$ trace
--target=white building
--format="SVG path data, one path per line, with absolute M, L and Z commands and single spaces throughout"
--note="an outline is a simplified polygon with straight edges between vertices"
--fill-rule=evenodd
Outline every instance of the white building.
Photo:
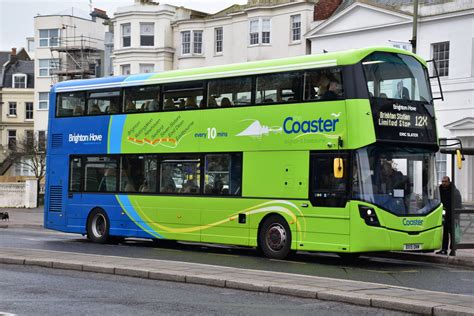
M 58 81 L 67 79 L 92 77 L 101 75 L 99 68 L 100 62 L 100 55 L 104 48 L 104 38 L 107 27 L 104 23 L 107 19 L 105 12 L 97 9 L 90 14 L 85 14 L 79 10 L 72 8 L 71 10 L 49 15 L 37 15 L 34 22 L 35 64 L 35 94 L 34 98 L 35 110 L 35 131 L 41 139 L 45 139 L 48 119 L 49 99 L 49 91 L 52 85 Z
M 138 73 L 159 72 L 173 69 L 173 58 L 175 51 L 173 40 L 173 30 L 171 24 L 177 19 L 190 19 L 196 15 L 203 16 L 207 14 L 180 7 L 165 4 L 159 5 L 152 2 L 146 2 L 135 0 L 135 4 L 131 6 L 117 8 L 112 21 L 114 25 L 114 50 L 112 56 L 115 75 L 123 74 Z
M 438 60 L 441 82 L 445 101 L 436 100 L 435 105 L 439 137 L 452 138 L 460 138 L 466 147 L 474 147 L 474 3 L 470 0 L 455 0 L 451 1 L 432 0 L 428 1 L 420 1 L 417 43 L 417 53 L 426 60 L 434 59 Z M 384 5 L 355 1 L 347 1 L 329 18 L 323 21 L 316 21 L 313 28 L 305 35 L 311 42 L 313 54 L 325 51 L 333 51 L 377 45 L 405 47 L 411 51 L 409 41 L 412 37 L 413 4 L 408 1 L 384 0 Z M 464 200 L 474 201 L 474 157 L 470 157 L 456 181 Z M 441 156 L 438 165 L 439 175 L 446 175 L 446 168 L 451 165 Z M 440 96 L 437 81 L 433 80 L 432 87 L 435 97 Z M 399 5 L 388 6 L 392 3 Z
M 140 0 L 136 0 L 133 6 L 119 8 L 112 19 L 114 26 L 114 74 L 121 74 L 153 72 L 175 69 L 193 68 L 207 66 L 302 55 L 308 53 L 309 48 L 303 36 L 309 29 L 314 16 L 315 0 L 251 0 L 245 5 L 234 5 L 215 14 L 209 14 L 180 7 Z

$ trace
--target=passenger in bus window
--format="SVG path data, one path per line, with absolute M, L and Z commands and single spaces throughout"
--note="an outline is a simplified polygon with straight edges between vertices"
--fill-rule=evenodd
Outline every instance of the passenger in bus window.
M 179 98 L 179 103 L 178 107 L 180 110 L 185 109 L 185 106 L 186 102 L 182 97 L 180 100 Z
M 135 105 L 131 99 L 129 98 L 127 98 L 125 108 L 125 112 L 129 113 L 132 112 L 136 112 L 137 110 Z
M 221 195 L 225 192 L 223 192 L 224 185 L 223 181 L 219 179 L 217 179 L 214 184 L 214 186 L 212 190 L 212 194 Z
M 399 81 L 397 84 L 397 98 L 405 100 L 409 100 L 410 98 L 410 93 L 407 88 L 406 89 L 403 85 L 403 81 Z
M 146 106 L 145 111 L 159 111 L 159 104 L 160 96 L 158 93 L 153 100 L 149 102 L 147 108 Z
M 108 108 L 107 111 L 110 114 L 114 114 L 119 113 L 119 108 L 117 104 L 115 103 L 111 103 Z
M 196 180 L 189 179 L 183 185 L 180 192 L 183 193 L 197 193 L 199 192 L 199 188 L 195 181 Z
M 148 182 L 146 178 L 145 178 L 142 185 L 140 186 L 139 191 L 145 193 L 152 192 L 152 191 L 149 185 L 148 186 Z
M 163 193 L 172 193 L 176 192 L 176 185 L 174 180 L 172 177 L 173 170 L 173 166 L 169 164 L 164 164 L 162 165 L 161 176 L 161 185 L 160 192 Z
M 126 192 L 136 192 L 136 189 L 131 176 L 130 177 L 131 172 L 132 171 L 130 171 L 126 169 L 122 169 L 121 172 L 122 172 L 121 177 L 121 191 Z M 127 168 L 129 169 L 131 167 Z
M 173 99 L 169 98 L 165 100 L 164 106 L 163 108 L 165 111 L 170 110 L 176 110 L 176 107 L 174 103 Z
M 80 116 L 84 114 L 84 110 L 83 106 L 79 105 L 77 105 L 74 107 L 73 114 L 75 116 Z
M 99 107 L 97 103 L 95 103 L 91 105 L 88 109 L 88 114 L 92 115 L 101 114 L 102 112 Z
M 335 81 L 331 81 L 328 86 L 327 91 L 323 94 L 322 99 L 325 100 L 334 100 L 338 98 L 339 97 L 338 92 L 339 88 L 338 90 L 339 83 Z
M 318 89 L 318 95 L 321 99 L 324 95 L 328 90 L 330 82 L 329 78 L 326 75 L 322 74 L 319 80 Z
M 225 97 L 221 100 L 221 107 L 231 107 L 232 105 L 232 104 L 229 98 Z
M 218 105 L 216 100 L 214 96 L 210 96 L 208 102 L 208 107 L 217 107 Z
M 196 98 L 194 97 L 187 97 L 185 103 L 185 109 L 197 109 L 198 107 L 196 103 Z
M 116 171 L 115 167 L 110 167 L 105 169 L 103 177 L 99 185 L 99 191 L 106 192 L 114 192 L 116 189 Z
M 397 96 L 399 99 L 403 99 L 406 100 L 410 99 L 409 94 L 409 90 L 405 87 L 403 86 L 403 82 L 401 81 L 400 80 L 397 84 Z

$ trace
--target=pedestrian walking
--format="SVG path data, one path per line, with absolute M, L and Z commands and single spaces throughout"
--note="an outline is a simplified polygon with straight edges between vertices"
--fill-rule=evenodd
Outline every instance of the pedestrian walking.
M 443 234 L 442 249 L 436 254 L 447 255 L 448 253 L 448 247 L 450 244 L 450 255 L 454 257 L 455 253 L 452 246 L 454 235 L 452 231 L 452 220 L 456 220 L 453 215 L 453 209 L 457 208 L 461 208 L 462 201 L 460 192 L 459 191 L 450 180 L 449 176 L 443 176 L 441 184 L 439 188 L 441 200 L 445 213 L 443 227 Z M 452 193 L 454 190 L 454 201 L 452 201 Z

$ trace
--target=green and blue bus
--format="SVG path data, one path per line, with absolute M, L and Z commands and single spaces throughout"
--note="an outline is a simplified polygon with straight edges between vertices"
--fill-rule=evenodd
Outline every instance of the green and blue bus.
M 412 250 L 431 251 L 440 247 L 442 232 L 442 209 L 436 184 L 435 157 L 438 147 L 433 101 L 426 62 L 410 52 L 393 48 L 377 47 L 306 56 L 156 73 L 60 82 L 51 88 L 47 156 L 47 170 L 44 223 L 46 228 L 85 235 L 94 242 L 104 243 L 131 237 L 257 247 L 269 258 L 284 258 L 292 251 L 334 252 L 342 256 L 377 251 Z

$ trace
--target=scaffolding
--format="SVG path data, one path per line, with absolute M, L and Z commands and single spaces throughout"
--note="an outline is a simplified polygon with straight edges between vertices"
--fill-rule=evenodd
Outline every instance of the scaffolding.
M 62 34 L 58 40 L 58 45 L 51 48 L 51 66 L 53 78 L 58 81 L 62 81 L 76 79 L 85 79 L 94 78 L 101 75 L 97 72 L 101 65 L 101 56 L 102 50 L 98 49 L 100 39 L 96 39 L 89 36 L 79 35 L 67 36 L 67 28 L 74 28 L 74 34 L 75 32 L 75 26 L 69 26 L 63 25 Z

